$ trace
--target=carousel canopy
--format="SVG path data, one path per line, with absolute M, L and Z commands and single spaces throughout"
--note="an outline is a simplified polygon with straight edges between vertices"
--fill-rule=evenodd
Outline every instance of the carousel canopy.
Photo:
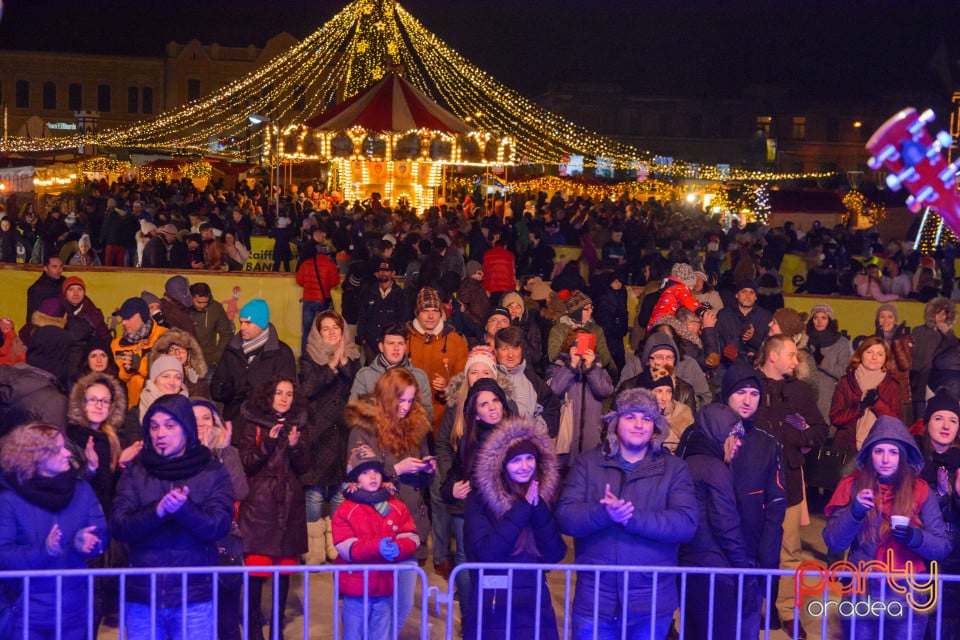
M 403 78 L 393 73 L 389 73 L 360 93 L 305 122 L 306 126 L 316 129 L 332 131 L 345 130 L 357 126 L 370 131 L 385 131 L 402 132 L 425 129 L 453 134 L 471 133 L 474 129 L 440 106 Z

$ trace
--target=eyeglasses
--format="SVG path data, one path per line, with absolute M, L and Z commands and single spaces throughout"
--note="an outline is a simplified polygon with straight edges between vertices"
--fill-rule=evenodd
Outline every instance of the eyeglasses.
M 111 398 L 93 398 L 85 397 L 84 400 L 86 404 L 91 405 L 103 407 L 107 407 L 111 404 L 112 400 Z

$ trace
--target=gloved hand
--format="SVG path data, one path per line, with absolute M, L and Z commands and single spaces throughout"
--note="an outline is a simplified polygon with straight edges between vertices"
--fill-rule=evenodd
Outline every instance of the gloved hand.
M 384 537 L 379 544 L 379 549 L 382 556 L 388 561 L 393 561 L 398 557 L 400 552 L 399 545 L 389 537 Z
M 723 348 L 723 354 L 726 359 L 732 361 L 736 361 L 739 354 L 739 351 L 736 345 L 732 343 Z
M 851 508 L 852 514 L 857 521 L 862 520 L 871 509 L 871 507 L 862 503 L 858 500 L 855 497 L 851 504 Z
M 860 403 L 861 411 L 865 411 L 868 408 L 872 406 L 878 401 L 880 396 L 878 388 L 874 388 L 869 390 L 868 390 L 864 397 Z
M 808 426 L 803 416 L 799 413 L 795 413 L 787 416 L 784 418 L 784 422 L 798 431 L 802 431 L 807 430 Z
M 910 526 L 897 526 L 892 529 L 892 537 L 898 542 L 912 548 L 917 548 L 922 544 L 923 540 L 922 530 L 916 527 Z

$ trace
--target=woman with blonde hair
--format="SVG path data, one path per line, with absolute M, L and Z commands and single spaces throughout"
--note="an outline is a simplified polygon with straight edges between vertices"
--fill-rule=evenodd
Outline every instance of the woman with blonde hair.
M 86 569 L 88 560 L 100 555 L 108 543 L 106 518 L 94 492 L 87 482 L 79 479 L 70 466 L 71 452 L 67 449 L 63 432 L 55 425 L 44 423 L 29 423 L 13 430 L 0 442 L 0 466 L 3 470 L 0 485 L 0 571 L 50 570 L 57 571 Z M 77 576 L 32 578 L 29 582 L 29 603 L 24 604 L 22 592 L 11 605 L 13 609 L 11 628 L 2 630 L 6 637 L 15 638 L 26 637 L 24 626 L 29 629 L 30 637 L 61 638 L 68 640 L 84 640 L 92 612 L 88 612 L 88 578 Z M 25 613 L 29 604 L 29 619 Z
M 872 427 L 880 416 L 888 416 L 903 420 L 903 404 L 900 385 L 890 371 L 893 366 L 892 354 L 884 338 L 872 336 L 863 340 L 851 358 L 845 375 L 840 378 L 833 396 L 829 414 L 830 422 L 838 428 L 833 445 L 850 450 L 858 450 Z
M 432 431 L 432 426 L 421 400 L 416 380 L 406 368 L 396 367 L 387 370 L 376 382 L 373 392 L 349 403 L 344 412 L 344 420 L 352 427 L 348 439 L 348 448 L 368 445 L 383 462 L 384 480 L 392 482 L 397 488 L 396 496 L 413 515 L 420 543 L 415 555 L 417 561 L 427 559 L 427 539 L 431 528 L 423 492 L 430 484 L 436 469 L 436 459 L 430 455 L 428 438 Z M 398 599 L 396 629 L 401 628 L 412 609 L 416 575 L 414 571 L 403 571 L 398 574 L 399 585 L 395 595 Z

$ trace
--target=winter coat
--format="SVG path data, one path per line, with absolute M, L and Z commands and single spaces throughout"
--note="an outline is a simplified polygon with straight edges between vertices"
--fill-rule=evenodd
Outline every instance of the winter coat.
M 146 338 L 135 343 L 130 343 L 122 332 L 111 342 L 111 354 L 119 369 L 119 378 L 126 384 L 128 409 L 138 405 L 140 393 L 148 377 L 149 369 L 149 354 L 157 340 L 167 329 L 154 322 Z M 131 371 L 126 370 L 117 354 L 119 352 L 132 352 Z
M 60 298 L 62 295 L 62 285 L 65 278 L 54 279 L 48 276 L 45 272 L 41 272 L 38 278 L 27 290 L 27 311 L 24 325 L 21 329 L 20 336 L 25 344 L 28 342 L 29 334 L 29 328 L 31 324 L 33 313 L 39 309 L 41 303 L 48 298 Z
M 382 538 L 391 538 L 400 548 L 400 552 L 393 562 L 398 562 L 412 557 L 420 543 L 412 517 L 402 502 L 393 496 L 388 500 L 389 508 L 388 513 L 380 514 L 373 506 L 352 501 L 348 496 L 332 515 L 331 528 L 334 543 L 338 552 L 335 564 L 366 564 L 389 563 L 380 553 L 379 545 Z M 339 574 L 340 592 L 346 596 L 361 598 L 366 594 L 371 598 L 391 595 L 393 591 L 394 573 L 387 571 L 371 571 L 368 575 L 366 592 L 364 588 L 364 571 L 346 571 Z
M 668 315 L 676 315 L 677 310 L 682 306 L 695 313 L 700 310 L 703 305 L 693 294 L 686 284 L 675 278 L 669 277 L 667 286 L 661 293 L 654 307 L 647 325 L 648 333 L 661 317 Z
M 491 309 L 488 295 L 481 283 L 469 277 L 463 279 L 457 294 L 457 301 L 464 306 L 464 313 L 470 321 L 482 328 L 485 324 L 486 318 Z
M 174 328 L 178 328 L 196 337 L 196 334 L 192 319 L 189 314 L 189 308 L 184 306 L 179 302 L 165 295 L 160 300 L 160 317 L 158 321 L 164 326 L 169 329 Z
M 840 379 L 833 395 L 829 416 L 830 422 L 837 430 L 833 443 L 834 447 L 855 451 L 857 447 L 856 440 L 857 422 L 866 412 L 860 405 L 864 393 L 856 380 L 855 372 L 849 372 Z M 880 395 L 878 401 L 870 408 L 877 417 L 886 415 L 902 420 L 903 403 L 900 393 L 900 387 L 896 379 L 888 372 L 877 387 Z
M 958 347 L 958 340 L 952 329 L 956 322 L 957 316 L 956 310 L 952 303 L 942 298 L 937 298 L 927 303 L 924 312 L 924 325 L 914 328 L 912 332 L 913 344 L 913 354 L 910 369 L 910 379 L 912 396 L 915 401 L 923 401 L 926 397 L 926 391 L 934 360 L 941 352 Z M 945 333 L 941 332 L 936 325 L 935 315 L 942 310 L 947 312 L 946 322 L 951 329 Z
M 827 346 L 817 347 L 812 340 L 808 344 L 807 349 L 811 354 L 817 369 L 816 373 L 809 378 L 808 382 L 815 387 L 818 408 L 823 416 L 829 416 L 831 408 L 831 401 L 839 381 L 846 373 L 853 351 L 850 341 L 846 337 L 838 336 L 835 342 Z
M 566 547 L 553 512 L 560 488 L 559 466 L 550 441 L 532 421 L 514 418 L 505 420 L 492 432 L 478 452 L 474 462 L 476 486 L 467 496 L 464 519 L 464 533 L 467 562 L 509 563 L 515 566 L 511 588 L 511 637 L 558 638 L 555 618 L 545 574 L 525 569 L 524 565 L 559 562 L 565 557 Z M 539 502 L 532 507 L 523 496 L 516 495 L 505 479 L 506 456 L 512 445 L 522 441 L 532 442 L 537 450 L 536 479 L 539 483 Z M 506 590 L 484 589 L 483 594 L 482 637 L 506 637 L 506 608 L 497 604 L 506 602 Z M 476 625 L 464 625 L 464 638 L 476 637 Z M 540 634 L 535 636 L 535 617 L 538 607 L 540 615 Z M 538 584 L 541 589 L 539 603 L 537 597 Z M 488 571 L 487 575 L 500 572 Z
M 717 331 L 723 360 L 727 365 L 732 361 L 723 354 L 723 349 L 729 345 L 735 345 L 738 354 L 737 360 L 752 366 L 754 360 L 769 332 L 769 324 L 772 319 L 772 314 L 764 308 L 755 305 L 746 316 L 742 314 L 737 304 L 722 309 L 717 315 Z M 741 337 L 751 324 L 754 330 L 754 334 L 749 341 L 743 342 Z
M 65 301 L 66 306 L 69 314 L 90 324 L 92 330 L 92 334 L 101 339 L 106 340 L 112 339 L 113 337 L 105 322 L 104 314 L 87 295 L 78 307 L 74 308 L 70 303 Z
M 803 449 L 815 449 L 823 442 L 827 434 L 827 425 L 816 404 L 813 389 L 804 381 L 791 377 L 779 380 L 775 380 L 763 375 L 763 390 L 760 405 L 754 417 L 756 426 L 774 435 L 783 447 L 788 506 L 799 504 L 803 498 L 802 468 L 805 460 Z M 799 412 L 804 418 L 809 428 L 800 432 L 784 421 L 786 417 Z
M 893 548 L 896 558 L 907 559 L 918 557 L 924 561 L 941 560 L 950 552 L 950 543 L 940 509 L 927 484 L 922 478 L 916 477 L 913 489 L 916 500 L 916 514 L 904 514 L 912 516 L 911 525 L 922 529 L 923 535 L 920 547 L 908 548 L 893 540 L 888 533 L 882 534 L 878 532 L 877 539 L 871 543 L 862 543 L 858 535 L 865 521 L 854 516 L 851 506 L 856 497 L 852 494 L 853 485 L 859 470 L 840 481 L 832 499 L 824 511 L 828 520 L 823 532 L 824 541 L 830 551 L 839 552 L 849 549 L 848 561 L 855 564 L 877 560 L 887 560 L 880 554 L 881 548 Z M 894 442 L 907 453 L 907 457 L 901 457 L 900 464 L 910 464 L 918 473 L 923 465 L 923 458 L 916 444 L 899 420 L 885 417 L 879 419 L 865 441 L 857 457 L 858 469 L 862 469 L 871 463 L 871 453 L 874 445 L 881 440 Z M 883 514 L 876 522 L 889 525 L 889 514 Z M 917 573 L 926 572 L 922 562 L 914 565 Z M 881 508 L 881 495 L 875 496 L 877 509 Z M 891 485 L 881 485 L 881 492 L 887 490 Z
M 575 538 L 575 563 L 626 566 L 639 563 L 649 566 L 677 566 L 679 547 L 693 538 L 697 525 L 697 506 L 694 486 L 686 463 L 663 450 L 655 453 L 650 449 L 634 471 L 627 474 L 619 463 L 616 438 L 609 439 L 613 449 L 608 453 L 603 446 L 584 453 L 570 469 L 555 513 L 562 532 Z M 658 574 L 655 612 L 650 610 L 653 593 L 653 577 L 649 574 L 630 573 L 629 591 L 625 594 L 623 576 L 617 572 L 603 573 L 598 577 L 592 572 L 582 572 L 577 575 L 577 586 L 572 609 L 575 614 L 594 615 L 594 597 L 598 594 L 598 612 L 601 618 L 619 617 L 624 610 L 631 618 L 645 619 L 652 614 L 658 618 L 671 616 L 679 604 L 677 585 L 667 574 Z M 634 504 L 635 511 L 627 525 L 613 523 L 600 501 L 608 484 L 612 493 Z
M 332 298 L 332 289 L 340 285 L 340 276 L 337 267 L 329 257 L 321 254 L 305 261 L 298 267 L 296 274 L 297 284 L 303 287 L 302 301 L 326 301 Z M 318 273 L 320 278 L 318 282 Z
M 549 385 L 524 362 L 508 372 L 503 366 L 497 367 L 511 379 L 510 385 L 513 390 L 513 396 L 517 404 L 518 410 L 517 414 L 526 417 L 536 417 L 543 422 L 550 436 L 555 437 L 559 429 L 561 403 L 559 398 L 553 393 Z M 532 404 L 536 405 L 537 409 L 533 412 L 539 411 L 538 415 L 526 415 L 524 408 Z M 527 398 L 523 396 L 525 389 L 532 389 L 536 399 Z
M 64 426 L 67 410 L 67 398 L 53 374 L 45 370 L 23 363 L 0 367 L 0 435 L 7 435 L 14 427 L 31 422 L 44 422 Z
M 724 461 L 724 443 L 734 425 L 741 421 L 739 415 L 725 405 L 711 404 L 701 411 L 686 443 L 683 456 L 687 463 L 695 486 L 698 508 L 698 521 L 697 532 L 691 541 L 681 546 L 679 563 L 684 566 L 750 568 L 755 566 L 745 544 L 743 519 L 738 509 L 734 472 Z M 736 575 L 717 576 L 714 588 L 715 598 L 712 624 L 708 619 L 707 607 L 686 607 L 686 631 L 694 637 L 705 637 L 707 629 L 712 626 L 715 637 L 735 637 L 738 596 Z M 708 576 L 692 575 L 688 577 L 688 601 L 705 602 L 709 597 L 710 585 Z M 757 583 L 755 577 L 745 577 L 743 590 L 752 595 L 743 597 L 745 610 L 755 598 Z
M 383 328 L 392 324 L 402 324 L 410 318 L 406 297 L 401 289 L 395 285 L 392 286 L 386 298 L 382 297 L 378 283 L 374 282 L 363 290 L 360 295 L 359 308 L 359 316 L 357 322 L 357 341 L 361 344 L 365 343 L 375 350 L 381 335 Z
M 444 323 L 439 335 L 427 334 L 418 329 L 419 323 L 415 321 L 407 322 L 408 337 L 407 342 L 407 354 L 412 365 L 425 373 L 427 381 L 431 381 L 438 375 L 447 380 L 464 369 L 469 351 L 464 337 L 455 331 L 451 325 Z M 429 386 L 434 428 L 438 428 L 446 406 L 444 399 Z
M 206 380 L 208 369 L 201 347 L 193 335 L 178 328 L 171 328 L 159 337 L 149 355 L 149 366 L 173 344 L 177 344 L 189 351 L 187 362 L 184 366 L 183 384 L 190 397 L 196 397 L 209 398 L 209 387 Z
M 594 312 L 593 317 L 595 321 L 603 330 L 608 347 L 612 348 L 615 343 L 622 345 L 624 337 L 629 330 L 627 296 L 627 291 L 625 287 L 615 291 L 607 285 L 594 293 Z
M 484 276 L 483 274 L 482 286 L 487 292 L 492 293 L 515 290 L 517 285 L 515 270 L 515 255 L 503 246 L 496 246 L 484 252 L 482 260 Z
M 25 362 L 26 356 L 26 347 L 11 323 L 9 331 L 4 331 L 0 337 L 0 366 L 10 365 Z
M 387 370 L 383 363 L 383 358 L 378 357 L 373 362 L 359 370 L 354 378 L 349 397 L 350 402 L 362 396 L 373 392 L 377 381 Z M 433 422 L 432 388 L 429 383 L 425 372 L 412 364 L 406 356 L 398 366 L 406 368 L 416 380 L 421 401 L 428 414 L 429 419 Z
M 569 354 L 561 353 L 547 369 L 546 378 L 553 393 L 559 400 L 562 405 L 570 401 L 573 418 L 573 431 L 569 454 L 562 461 L 565 466 L 572 464 L 579 455 L 594 448 L 600 443 L 601 421 L 603 414 L 603 402 L 613 394 L 614 386 L 609 374 L 595 361 L 588 371 L 571 368 L 571 359 Z
M 9 480 L 4 478 L 0 482 L 0 571 L 45 570 L 49 571 L 86 570 L 88 559 L 101 555 L 109 545 L 109 535 L 103 511 L 92 489 L 85 481 L 77 480 L 73 497 L 63 509 L 55 513 L 29 501 L 17 491 Z M 30 592 L 28 625 L 33 633 L 44 632 L 49 637 L 54 637 L 57 614 L 61 615 L 61 630 L 64 636 L 72 629 L 83 628 L 87 621 L 88 579 L 82 575 L 62 578 L 60 600 L 57 599 L 57 582 L 55 577 L 35 578 L 30 579 Z M 94 534 L 101 538 L 101 544 L 88 554 L 78 552 L 73 543 L 74 538 L 79 531 L 88 526 L 96 527 Z M 61 553 L 54 557 L 46 551 L 46 539 L 54 525 L 60 526 L 61 534 Z M 24 604 L 20 603 L 14 614 L 22 620 Z M 17 580 L 17 588 L 23 584 Z
M 282 377 L 296 380 L 296 362 L 292 351 L 289 346 L 280 341 L 276 328 L 271 323 L 267 329 L 269 336 L 265 345 L 249 356 L 245 355 L 242 348 L 243 340 L 239 332 L 232 338 L 215 370 L 210 384 L 211 398 L 224 404 L 222 416 L 225 421 L 235 419 L 239 413 L 240 406 L 250 393 L 270 382 Z M 235 430 L 234 437 L 239 437 Z
M 407 457 L 423 458 L 429 455 L 429 426 L 427 424 L 418 446 L 415 450 L 403 452 L 399 455 L 381 449 L 378 443 L 378 426 L 376 420 L 377 408 L 364 398 L 349 402 L 344 412 L 344 419 L 351 429 L 348 439 L 348 449 L 354 448 L 361 444 L 367 444 L 384 463 L 383 480 L 393 482 L 397 489 L 396 497 L 404 503 L 414 520 L 419 543 L 416 553 L 417 560 L 427 558 L 427 539 L 432 526 L 428 517 L 426 491 L 432 481 L 432 474 L 420 472 L 411 474 L 397 475 L 393 465 Z
M 221 303 L 211 299 L 205 309 L 200 311 L 191 308 L 189 314 L 194 327 L 197 341 L 201 346 L 204 360 L 209 368 L 214 368 L 218 364 L 224 350 L 236 332 L 233 321 L 229 319 L 224 308 Z
M 360 368 L 359 352 L 356 345 L 346 345 L 347 364 L 331 369 L 328 363 L 332 353 L 323 347 L 319 333 L 314 323 L 308 337 L 308 351 L 300 357 L 300 377 L 301 391 L 309 401 L 309 414 L 307 426 L 301 437 L 306 439 L 309 451 L 310 469 L 300 477 L 304 485 L 327 487 L 337 485 L 345 479 L 345 474 L 348 427 L 343 418 L 343 411 L 349 398 L 351 385 Z M 315 342 L 318 346 L 319 361 L 312 358 L 310 345 Z
M 611 356 L 607 344 L 603 329 L 592 319 L 580 328 L 596 336 L 595 354 L 597 362 L 609 372 L 611 380 L 618 380 L 618 369 Z M 547 355 L 551 363 L 556 359 L 562 345 L 567 336 L 577 325 L 566 314 L 551 328 L 548 339 Z
M 535 310 L 525 307 L 523 314 L 519 319 L 511 319 L 511 324 L 520 328 L 523 333 L 522 340 L 523 358 L 533 366 L 535 371 L 540 375 L 544 372 L 545 356 L 542 345 L 542 335 L 539 324 L 539 313 Z
M 278 438 L 269 438 L 269 430 L 281 420 L 274 412 L 264 413 L 246 401 L 242 406 L 235 429 L 239 431 L 239 451 L 242 464 L 248 478 L 249 493 L 240 505 L 238 523 L 243 540 L 245 553 L 266 556 L 277 559 L 299 556 L 307 551 L 306 505 L 303 488 L 298 476 L 307 472 L 310 466 L 309 449 L 304 440 L 307 422 L 306 414 L 284 416 L 284 428 Z M 286 434 L 293 425 L 302 431 L 297 446 L 290 447 Z
M 176 481 L 164 480 L 149 473 L 138 456 L 121 474 L 110 520 L 110 530 L 117 540 L 127 544 L 130 567 L 180 567 L 215 566 L 219 564 L 217 541 L 228 532 L 233 516 L 233 492 L 229 477 L 221 464 L 213 458 L 197 473 L 191 477 Z M 182 602 L 182 575 L 157 573 L 156 578 L 156 607 L 161 608 L 181 607 Z M 187 503 L 174 514 L 159 518 L 156 513 L 157 502 L 174 486 L 189 486 L 190 492 Z M 187 603 L 210 602 L 213 596 L 211 576 L 200 574 L 187 578 Z M 127 578 L 127 600 L 142 604 L 151 604 L 150 576 L 132 577 Z

